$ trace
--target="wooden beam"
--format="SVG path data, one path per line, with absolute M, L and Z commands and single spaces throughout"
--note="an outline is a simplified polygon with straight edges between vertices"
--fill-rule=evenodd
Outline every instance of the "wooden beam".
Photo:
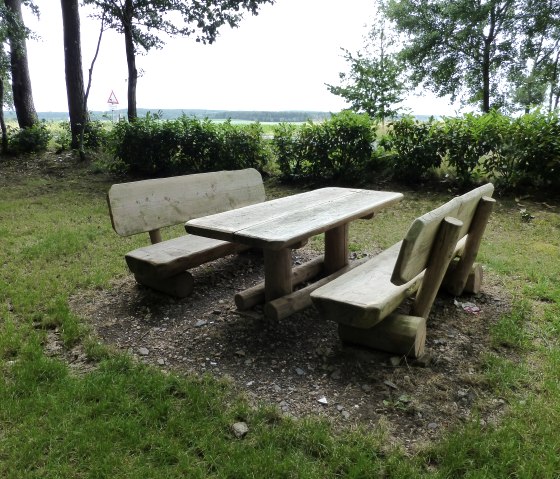
M 325 232 L 325 271 L 327 275 L 335 272 L 346 266 L 348 263 L 348 223 L 331 229 Z
M 292 261 L 290 248 L 283 248 L 279 250 L 263 249 L 264 256 L 265 288 L 265 301 L 270 301 L 288 294 L 292 293 Z
M 466 244 L 458 263 L 454 268 L 453 272 L 446 281 L 446 289 L 452 294 L 457 296 L 461 295 L 467 283 L 469 277 L 473 271 L 472 267 L 478 253 L 482 238 L 487 224 L 496 200 L 489 197 L 482 197 L 475 212 L 468 234 Z
M 265 304 L 264 309 L 265 316 L 270 319 L 277 320 L 283 319 L 312 305 L 310 293 L 329 282 L 365 262 L 368 259 L 362 259 L 346 266 L 338 271 L 308 285 L 292 293 L 276 299 Z
M 423 354 L 425 346 L 426 332 L 426 319 L 422 317 L 397 314 L 392 314 L 371 328 L 367 329 L 357 328 L 343 324 L 339 324 L 338 328 L 339 336 L 342 341 L 361 345 L 375 349 L 401 355 L 406 355 L 413 358 L 417 358 Z
M 412 310 L 412 315 L 427 318 L 451 260 L 453 258 L 463 223 L 463 222 L 455 218 L 449 217 L 445 217 L 441 223 L 437 235 L 432 245 L 430 254 L 422 283 L 417 293 L 415 301 Z
M 165 279 L 155 279 L 151 277 L 144 277 L 134 274 L 135 278 L 138 283 L 153 289 L 169 295 L 181 298 L 188 296 L 192 293 L 194 286 L 194 281 L 192 275 L 188 272 L 185 271 Z
M 163 241 L 160 229 L 156 229 L 149 231 L 149 235 L 151 243 L 153 244 L 160 243 Z
M 324 270 L 324 258 L 321 256 L 296 267 L 292 271 L 292 285 L 295 286 L 309 280 L 322 274 Z M 262 282 L 235 295 L 234 300 L 236 305 L 239 310 L 246 310 L 253 307 L 258 304 L 263 304 L 265 301 L 265 283 Z

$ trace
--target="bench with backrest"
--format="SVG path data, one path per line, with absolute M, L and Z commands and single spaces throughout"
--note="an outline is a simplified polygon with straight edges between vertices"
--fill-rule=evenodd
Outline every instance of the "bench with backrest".
M 125 256 L 127 264 L 138 282 L 153 289 L 178 297 L 188 296 L 193 288 L 193 277 L 187 270 L 218 258 L 247 249 L 247 246 L 191 235 L 186 235 L 163 241 L 160 228 L 181 224 L 191 219 L 265 201 L 265 191 L 260 173 L 254 169 L 222 171 L 132 182 L 112 185 L 108 193 L 108 202 L 113 229 L 122 236 L 148 232 L 152 244 L 129 252 Z
M 475 262 L 483 233 L 495 201 L 491 198 L 494 188 L 492 184 L 486 184 L 452 200 L 415 220 L 402 241 L 311 293 L 312 301 L 323 317 L 339 323 L 339 336 L 344 341 L 360 344 L 394 353 L 417 357 L 423 354 L 426 331 L 426 321 L 437 293 L 442 283 L 452 294 L 459 295 L 464 291 L 479 292 L 482 270 Z M 410 314 L 401 314 L 394 312 L 404 300 L 416 294 Z

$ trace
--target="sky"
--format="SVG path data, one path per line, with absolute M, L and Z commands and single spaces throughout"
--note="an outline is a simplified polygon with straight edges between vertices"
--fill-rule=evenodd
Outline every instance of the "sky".
M 211 45 L 197 44 L 193 37 L 168 38 L 164 47 L 137 58 L 137 68 L 141 73 L 137 86 L 137 107 L 151 109 L 191 109 L 279 111 L 296 110 L 337 112 L 348 106 L 343 99 L 330 93 L 324 83 L 337 84 L 339 72 L 348 70 L 341 47 L 354 52 L 363 47 L 365 34 L 375 18 L 375 0 L 277 0 L 275 4 L 262 6 L 258 17 L 246 14 L 238 28 L 223 27 L 216 42 Z M 27 43 L 31 79 L 36 110 L 41 112 L 54 111 L 68 111 L 64 75 L 64 56 L 60 4 L 52 0 L 34 0 L 41 12 L 40 20 L 25 14 L 26 24 L 40 37 Z M 126 108 L 127 75 L 124 38 L 115 32 L 107 30 L 103 36 L 99 55 L 94 67 L 88 106 L 90 110 L 108 111 L 111 107 L 108 101 L 112 91 L 119 103 L 115 108 Z M 81 18 L 82 38 L 82 58 L 85 82 L 93 58 L 99 32 L 99 22 L 88 17 L 82 8 Z M 413 95 L 404 103 L 415 114 L 452 115 L 456 109 L 445 99 Z

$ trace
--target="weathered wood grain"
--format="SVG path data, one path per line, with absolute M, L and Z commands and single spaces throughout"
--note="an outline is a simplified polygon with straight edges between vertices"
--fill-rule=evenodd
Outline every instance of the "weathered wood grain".
M 261 176 L 254 168 L 245 170 L 213 172 L 157 179 L 138 181 L 113 185 L 108 192 L 108 200 L 113 228 L 120 236 L 127 236 L 185 222 L 190 219 L 220 212 L 264 201 L 265 194 Z

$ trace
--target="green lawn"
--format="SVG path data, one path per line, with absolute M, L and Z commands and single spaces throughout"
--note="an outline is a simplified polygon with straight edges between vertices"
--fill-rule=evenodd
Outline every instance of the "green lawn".
M 134 362 L 99 345 L 82 320 L 71 312 L 67 301 L 76 291 L 110 287 L 111 280 L 126 274 L 123 254 L 143 242 L 143 238 L 121 239 L 111 229 L 104 197 L 111 181 L 81 163 L 72 168 L 50 163 L 37 170 L 35 161 L 17 163 L 11 160 L 8 168 L 0 161 L 0 478 L 320 478 L 343 477 L 368 478 L 458 477 L 473 478 L 558 478 L 560 472 L 560 206 L 523 200 L 523 206 L 536 218 L 526 222 L 513 198 L 499 198 L 478 258 L 513 297 L 513 310 L 499 319 L 491 330 L 492 342 L 515 350 L 516 361 L 505 359 L 495 352 L 487 357 L 484 373 L 488 384 L 507 402 L 506 412 L 495 426 L 470 422 L 451 431 L 437 443 L 411 457 L 388 447 L 383 435 L 359 430 L 335 431 L 327 422 L 316 420 L 296 421 L 285 418 L 272 408 L 252 408 L 227 385 L 210 377 L 197 378 L 169 375 Z M 412 218 L 448 200 L 451 194 L 432 193 L 421 196 L 412 191 L 404 191 L 406 200 L 375 219 L 378 243 L 373 244 L 365 222 L 353 226 L 351 248 L 366 250 L 389 246 L 404 233 Z M 81 343 L 95 367 L 92 372 L 77 374 L 63 360 L 48 357 L 43 350 L 46 334 L 58 327 L 67 348 Z M 251 434 L 244 440 L 235 439 L 230 430 L 231 424 L 241 419 L 251 424 Z M 276 195 L 287 194 L 287 189 L 269 184 L 266 190 Z

